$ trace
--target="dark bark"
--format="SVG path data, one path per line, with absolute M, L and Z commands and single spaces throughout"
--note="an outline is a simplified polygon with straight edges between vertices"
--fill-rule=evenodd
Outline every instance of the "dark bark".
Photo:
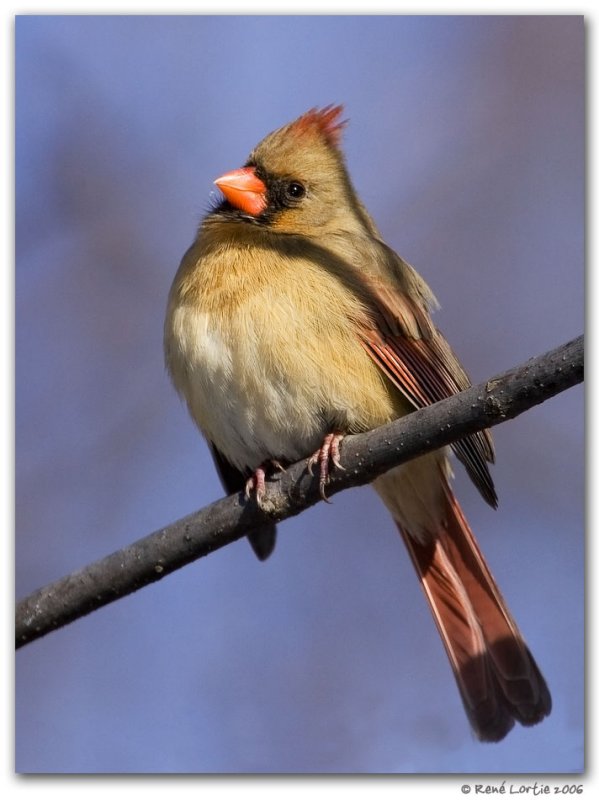
M 142 587 L 205 555 L 242 537 L 268 519 L 278 521 L 297 514 L 320 500 L 317 474 L 313 477 L 307 473 L 306 460 L 295 464 L 268 483 L 263 511 L 240 493 L 218 501 L 74 573 L 36 591 L 16 606 L 16 643 L 19 647 Z M 346 488 L 367 483 L 390 468 L 482 429 L 504 422 L 583 380 L 584 345 L 581 337 L 457 395 L 373 431 L 344 439 L 342 446 L 343 471 L 333 469 L 326 493 L 329 497 Z

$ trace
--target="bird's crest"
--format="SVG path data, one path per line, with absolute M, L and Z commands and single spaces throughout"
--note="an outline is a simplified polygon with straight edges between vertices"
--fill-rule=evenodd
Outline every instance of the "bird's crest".
M 317 131 L 324 136 L 328 143 L 336 147 L 340 145 L 342 132 L 348 120 L 339 119 L 343 111 L 343 105 L 329 105 L 321 109 L 314 108 L 310 110 L 297 119 L 292 125 L 295 132 L 303 134 L 311 132 Z

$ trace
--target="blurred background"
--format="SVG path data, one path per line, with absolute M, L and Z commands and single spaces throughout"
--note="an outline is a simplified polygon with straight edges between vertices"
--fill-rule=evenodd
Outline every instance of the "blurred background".
M 435 319 L 477 382 L 576 337 L 584 326 L 584 29 L 582 17 L 21 16 L 16 20 L 16 520 L 17 594 L 18 598 L 218 498 L 222 493 L 208 451 L 167 380 L 162 359 L 162 327 L 166 298 L 176 267 L 210 201 L 214 177 L 241 164 L 263 135 L 315 105 L 343 102 L 350 121 L 344 147 L 356 187 L 389 243 L 421 271 L 443 304 Z M 584 684 L 583 388 L 579 386 L 495 430 L 499 511 L 486 507 L 457 466 L 456 485 L 468 518 L 553 693 L 554 711 L 539 727 L 514 729 L 500 745 L 481 745 L 473 739 L 438 635 L 394 526 L 370 488 L 352 490 L 281 525 L 277 551 L 260 565 L 243 540 L 18 651 L 16 768 L 22 772 L 352 772 L 443 773 L 577 772 L 583 768 Z

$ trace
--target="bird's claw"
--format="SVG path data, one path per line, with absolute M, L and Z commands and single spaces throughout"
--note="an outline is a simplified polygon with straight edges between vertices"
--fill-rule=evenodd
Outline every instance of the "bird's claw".
M 263 500 L 265 492 L 266 469 L 269 467 L 277 471 L 286 472 L 285 468 L 278 460 L 270 459 L 262 464 L 257 468 L 246 482 L 244 492 L 246 500 L 249 500 L 254 493 L 256 502 L 259 508 L 263 509 Z
M 262 505 L 262 501 L 265 491 L 265 471 L 262 465 L 256 469 L 251 477 L 247 481 L 245 485 L 245 497 L 248 501 L 251 497 L 252 493 L 255 493 L 255 497 L 257 504 L 261 509 Z
M 326 435 L 321 446 L 309 459 L 307 467 L 309 474 L 313 476 L 313 468 L 316 463 L 319 467 L 319 492 L 322 499 L 326 502 L 330 502 L 326 496 L 325 487 L 329 480 L 331 465 L 343 471 L 345 470 L 340 461 L 340 444 L 345 435 L 338 433 L 331 433 Z

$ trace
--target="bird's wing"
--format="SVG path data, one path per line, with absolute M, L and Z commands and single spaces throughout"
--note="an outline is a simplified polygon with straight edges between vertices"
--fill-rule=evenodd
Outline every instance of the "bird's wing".
M 469 378 L 444 337 L 433 325 L 424 303 L 414 299 L 399 287 L 373 277 L 367 278 L 369 285 L 368 296 L 375 301 L 370 304 L 369 324 L 361 325 L 361 336 L 364 347 L 378 366 L 417 410 L 460 392 L 471 385 Z M 494 462 L 494 450 L 490 433 L 486 430 L 466 437 L 454 443 L 452 447 L 485 500 L 495 508 L 498 499 L 486 462 Z

